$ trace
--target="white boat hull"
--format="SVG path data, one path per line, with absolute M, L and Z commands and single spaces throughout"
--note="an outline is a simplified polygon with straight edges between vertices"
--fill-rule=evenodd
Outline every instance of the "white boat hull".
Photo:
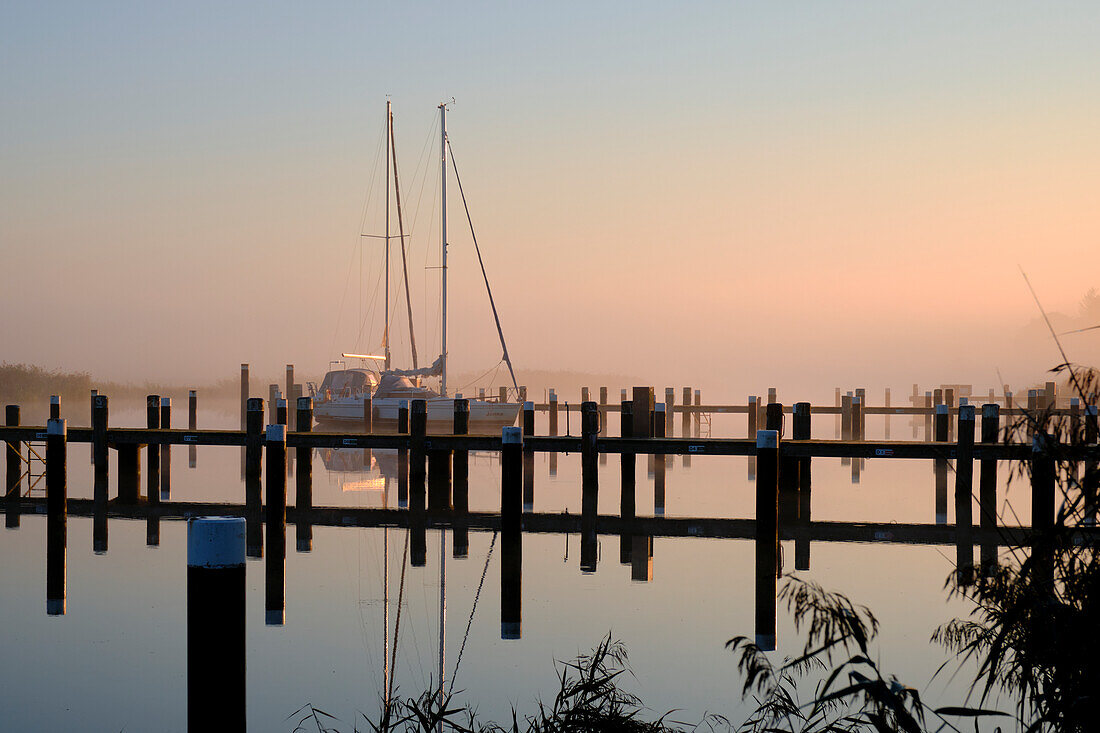
M 314 404 L 314 417 L 320 422 L 361 425 L 363 421 L 364 399 L 346 396 Z M 518 417 L 521 405 L 517 403 L 500 403 L 470 399 L 469 404 L 469 418 L 471 425 L 504 427 L 514 425 Z M 427 417 L 429 423 L 453 425 L 454 413 L 454 398 L 427 398 Z M 377 422 L 397 424 L 400 402 L 410 403 L 408 399 L 380 398 L 372 400 L 373 420 Z

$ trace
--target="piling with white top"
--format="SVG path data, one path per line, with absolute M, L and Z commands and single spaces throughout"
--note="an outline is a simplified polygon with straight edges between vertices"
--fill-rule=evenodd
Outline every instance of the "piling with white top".
M 189 731 L 230 730 L 246 730 L 245 684 L 246 680 L 245 627 L 245 519 L 233 517 L 208 517 L 189 520 L 187 534 L 187 709 Z

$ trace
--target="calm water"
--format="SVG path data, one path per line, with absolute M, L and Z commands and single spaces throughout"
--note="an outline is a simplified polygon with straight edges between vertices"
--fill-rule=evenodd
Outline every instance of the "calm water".
M 500 545 L 491 532 L 471 532 L 468 558 L 453 559 L 448 531 L 446 554 L 446 669 L 451 677 L 468 623 L 469 633 L 454 687 L 487 718 L 504 719 L 513 705 L 529 711 L 536 696 L 551 697 L 557 685 L 554 663 L 587 651 L 609 632 L 627 645 L 636 679 L 629 684 L 657 714 L 676 707 L 679 720 L 697 720 L 706 710 L 739 718 L 745 714 L 734 658 L 722 645 L 735 634 L 753 635 L 754 550 L 753 541 L 656 537 L 651 582 L 631 581 L 631 568 L 618 563 L 619 537 L 601 536 L 598 572 L 582 575 L 577 535 L 526 534 L 523 539 L 522 639 L 500 639 Z M 0 697 L 5 729 L 184 730 L 186 725 L 185 522 L 164 520 L 158 547 L 147 547 L 145 521 L 111 520 L 109 552 L 92 554 L 92 519 L 69 517 L 67 613 L 48 618 L 45 607 L 45 519 L 25 514 L 19 529 L 0 532 L 0 643 L 6 662 L 0 669 Z M 357 711 L 375 712 L 382 682 L 384 546 L 389 545 L 390 628 L 395 620 L 405 529 L 315 528 L 312 552 L 296 553 L 291 526 L 286 563 L 286 625 L 264 626 L 264 561 L 248 561 L 248 718 L 252 730 L 292 730 L 288 715 L 307 702 L 339 716 L 350 730 Z M 947 655 L 927 640 L 938 624 L 969 610 L 962 601 L 946 602 L 942 584 L 953 567 L 954 547 L 813 542 L 809 578 L 871 607 L 882 622 L 881 664 L 937 703 L 957 703 L 965 692 L 964 676 L 929 679 Z M 857 485 L 839 460 L 814 459 L 813 510 L 814 520 L 932 522 L 935 516 L 931 462 L 868 460 Z M 427 567 L 407 567 L 396 678 L 399 693 L 417 694 L 429 685 L 439 661 L 439 530 L 428 530 Z M 746 458 L 694 457 L 687 468 L 678 456 L 667 474 L 666 516 L 753 517 L 754 495 Z M 364 470 L 361 451 L 314 458 L 314 505 L 396 506 L 396 486 L 373 467 Z M 188 468 L 186 448 L 173 450 L 172 499 L 193 501 L 243 501 L 239 448 L 199 448 L 197 468 Z M 560 456 L 553 478 L 547 455 L 536 457 L 535 511 L 580 513 L 579 455 Z M 499 508 L 499 464 L 492 454 L 471 457 L 470 508 L 475 511 Z M 92 495 L 87 445 L 72 445 L 69 454 L 69 497 Z M 618 512 L 619 459 L 613 456 L 600 469 L 600 513 Z M 644 457 L 638 457 L 638 514 L 653 514 L 653 492 Z M 778 657 L 797 653 L 801 643 L 781 608 Z M 1015 486 L 1006 494 L 1021 522 L 1028 523 L 1026 490 Z M 716 421 L 714 434 L 739 436 L 745 433 L 744 417 Z M 236 415 L 201 415 L 202 424 L 232 428 Z M 815 418 L 815 437 L 833 437 L 833 418 Z M 894 418 L 892 438 L 910 439 L 909 420 Z M 112 415 L 112 425 L 141 425 L 137 413 Z M 868 438 L 881 437 L 881 418 L 868 418 Z M 792 566 L 794 543 L 783 542 L 787 570 Z M 488 569 L 475 611 L 473 603 L 487 559 Z

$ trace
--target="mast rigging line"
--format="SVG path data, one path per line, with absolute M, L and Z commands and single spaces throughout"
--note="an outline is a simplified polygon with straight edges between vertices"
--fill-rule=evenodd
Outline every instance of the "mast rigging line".
M 450 695 L 453 691 L 454 683 L 471 627 L 487 572 L 497 538 L 497 532 L 494 530 L 477 590 L 475 595 L 460 649 L 453 669 L 447 694 Z
M 500 321 L 482 257 L 461 181 L 452 147 L 448 136 L 445 141 L 449 152 L 452 165 L 462 200 L 471 235 L 483 277 L 503 352 L 503 359 L 508 367 L 514 388 L 518 393 L 518 386 L 506 344 Z

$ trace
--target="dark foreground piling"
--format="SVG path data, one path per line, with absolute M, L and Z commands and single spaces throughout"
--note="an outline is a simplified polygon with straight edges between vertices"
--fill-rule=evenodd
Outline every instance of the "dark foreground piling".
M 408 507 L 408 490 L 409 474 L 408 449 L 402 446 L 397 450 L 398 462 L 398 506 L 403 509 Z M 398 411 L 398 433 L 406 435 L 409 433 L 409 409 L 407 400 L 400 400 Z
M 504 427 L 502 431 L 501 474 L 501 535 L 502 549 L 501 572 L 501 638 L 508 640 L 521 638 L 522 519 L 522 465 L 523 437 L 520 428 Z
M 935 524 L 947 524 L 947 485 L 948 463 L 947 453 L 943 452 L 942 457 L 935 458 L 933 463 L 935 491 Z M 944 443 L 948 442 L 948 421 L 949 417 L 947 404 L 936 404 L 935 413 L 934 437 L 937 442 Z
M 998 464 L 996 460 L 983 457 L 980 462 L 979 493 L 979 522 L 983 532 L 983 537 L 988 537 L 997 526 L 997 482 Z M 997 444 L 1000 430 L 999 405 L 992 403 L 982 405 L 981 441 L 983 445 Z M 996 563 L 997 553 L 996 543 L 983 541 L 981 548 L 981 564 L 984 575 L 990 573 Z
M 305 446 L 297 446 L 296 451 L 297 462 L 295 508 L 299 511 L 296 526 L 296 548 L 298 552 L 310 552 L 312 548 L 312 524 L 308 521 L 306 513 L 312 508 L 312 448 Z M 298 397 L 297 402 L 296 424 L 300 433 L 312 432 L 313 418 L 313 402 L 311 397 Z
M 810 570 L 810 543 L 808 537 L 808 531 L 811 520 L 811 459 L 807 457 L 796 459 L 798 472 L 797 485 L 797 523 L 799 530 L 795 542 L 795 570 L 806 571 Z M 792 439 L 797 440 L 811 440 L 811 406 L 809 402 L 800 402 L 793 405 L 792 418 Z
M 425 509 L 425 494 L 426 464 L 425 446 L 427 419 L 427 410 L 426 401 L 422 399 L 414 399 L 411 404 L 410 421 L 409 508 L 411 512 L 423 513 Z
M 249 365 L 242 362 L 240 377 L 240 429 L 245 431 L 247 423 L 247 404 L 249 397 Z
M 161 474 L 160 478 L 159 497 L 160 501 L 170 501 L 171 469 L 171 445 L 163 443 L 160 448 Z M 171 411 L 172 405 L 170 397 L 162 397 L 160 405 L 160 428 L 171 429 Z
M 1100 468 L 1095 460 L 1086 461 L 1083 483 L 1084 501 L 1084 514 L 1085 522 L 1095 524 L 1097 515 L 1098 495 L 1100 493 Z M 1094 405 L 1087 405 L 1084 410 L 1084 435 L 1085 443 L 1089 445 L 1096 445 L 1098 436 L 1098 407 Z
M 534 452 L 525 447 L 523 453 L 523 512 L 532 512 L 534 501 Z M 533 402 L 524 402 L 522 420 L 522 432 L 525 437 L 534 435 L 535 416 Z M 602 392 L 606 395 L 606 388 L 601 388 Z M 605 458 L 605 454 L 601 454 L 601 458 Z
M 22 483 L 22 442 L 17 440 L 9 440 L 6 444 L 6 485 L 5 493 L 6 527 L 11 528 L 20 527 Z M 5 424 L 10 427 L 19 426 L 20 422 L 20 405 L 7 405 L 5 411 Z
M 621 454 L 621 482 L 620 515 L 624 520 L 634 520 L 636 511 L 635 475 L 636 469 L 636 461 L 634 453 L 624 450 Z M 624 438 L 633 438 L 633 405 L 632 401 L 622 400 L 621 405 L 621 420 L 620 435 Z M 624 532 L 620 537 L 620 562 L 626 564 L 631 563 L 631 536 Z
M 147 447 L 147 458 L 146 462 L 147 472 L 146 497 L 150 504 L 158 504 L 160 500 L 161 446 L 155 443 L 149 443 Z M 147 395 L 147 427 L 152 430 L 159 429 L 161 416 L 160 407 L 160 395 Z
M 245 580 L 245 519 L 232 517 L 193 518 L 188 524 L 187 541 L 187 708 L 188 731 L 195 733 L 217 730 L 245 731 L 246 727 Z
M 1032 439 L 1031 477 L 1032 491 L 1032 527 L 1035 534 L 1033 540 L 1033 549 L 1037 578 L 1042 585 L 1049 589 L 1053 589 L 1054 543 L 1056 466 L 1054 457 L 1053 440 L 1048 434 L 1037 429 Z
M 50 419 L 61 419 L 61 395 L 51 395 L 50 400 Z
M 66 597 L 67 492 L 67 429 L 65 419 L 55 419 L 48 420 L 46 440 L 47 568 L 46 608 L 49 616 L 65 614 Z
M 974 564 L 972 520 L 973 464 L 975 429 L 975 407 L 971 405 L 964 405 L 959 408 L 955 476 L 955 505 L 956 547 L 957 551 L 956 572 L 960 583 L 965 585 L 972 581 Z
M 597 564 L 598 546 L 596 528 L 596 521 L 598 506 L 598 471 L 597 444 L 599 421 L 597 404 L 589 401 L 582 403 L 582 453 L 581 457 L 582 479 L 582 512 L 581 553 L 580 565 L 582 572 L 595 572 Z
M 251 558 L 261 558 L 263 554 L 262 497 L 262 473 L 263 429 L 265 406 L 263 398 L 248 398 L 247 403 L 246 428 L 245 511 L 247 523 L 246 530 L 246 555 Z
M 757 433 L 756 536 L 755 634 L 757 646 L 766 651 L 776 649 L 777 621 L 777 590 L 779 436 L 776 430 L 764 430 Z
M 265 621 L 266 625 L 283 625 L 285 620 L 286 490 L 286 425 L 267 425 L 265 446 L 266 458 L 266 518 L 267 522 L 266 545 L 267 553 L 265 565 Z
M 455 518 L 453 526 L 453 557 L 464 558 L 468 556 L 469 532 L 466 524 L 469 506 L 469 453 L 464 450 L 454 450 L 452 457 L 452 501 Z M 469 403 L 467 399 L 456 398 L 454 402 L 453 427 L 454 435 L 466 435 L 469 431 Z
M 196 390 L 189 390 L 188 399 L 188 430 L 192 431 L 197 430 L 197 394 Z M 189 446 L 188 451 L 188 468 L 194 468 L 197 466 L 197 446 Z

